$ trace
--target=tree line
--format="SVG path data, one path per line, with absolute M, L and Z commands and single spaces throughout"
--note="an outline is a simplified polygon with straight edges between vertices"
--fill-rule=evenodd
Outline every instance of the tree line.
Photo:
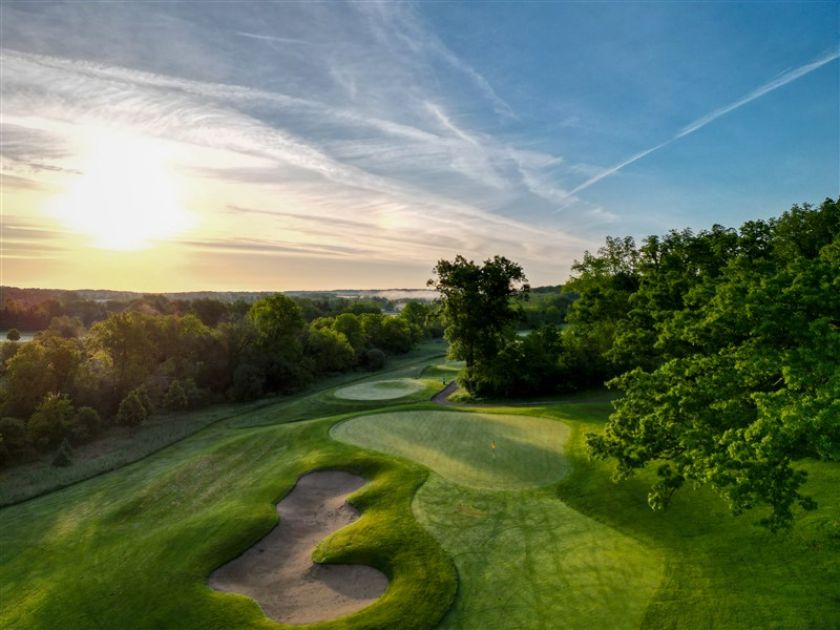
M 277 293 L 246 306 L 209 300 L 190 303 L 188 312 L 163 313 L 148 308 L 150 297 L 126 310 L 108 315 L 87 328 L 80 319 L 66 315 L 54 316 L 48 327 L 28 343 L 5 342 L 0 351 L 0 459 L 7 463 L 25 460 L 45 451 L 56 451 L 56 463 L 65 464 L 70 446 L 92 440 L 109 424 L 135 427 L 156 411 L 180 411 L 227 400 L 248 401 L 269 394 L 297 392 L 324 375 L 356 369 L 375 370 L 383 368 L 387 355 L 408 352 L 421 338 L 442 333 L 431 306 L 421 303 L 409 303 L 396 315 L 383 314 L 376 301 L 292 298 Z M 158 295 L 160 311 L 175 304 Z
M 807 475 L 796 463 L 808 458 L 838 461 L 840 454 L 840 204 L 828 198 L 819 207 L 795 206 L 777 218 L 745 222 L 738 230 L 717 225 L 696 233 L 689 229 L 647 238 L 638 246 L 632 237 L 607 238 L 604 246 L 573 264 L 573 275 L 563 290 L 577 294 L 567 311 L 564 330 L 546 325 L 525 338 L 515 336 L 513 328 L 529 289 L 522 268 L 500 256 L 479 265 L 461 258 L 437 263 L 435 284 L 442 292 L 445 331 L 454 356 L 468 362 L 461 382 L 475 395 L 510 396 L 552 393 L 606 383 L 620 393 L 604 433 L 587 436 L 592 455 L 616 461 L 616 478 L 625 478 L 649 464 L 655 465 L 658 477 L 647 498 L 654 509 L 666 508 L 675 492 L 688 483 L 712 486 L 737 514 L 761 505 L 771 509 L 760 521 L 772 530 L 789 526 L 795 508 L 812 509 L 815 502 L 801 491 Z

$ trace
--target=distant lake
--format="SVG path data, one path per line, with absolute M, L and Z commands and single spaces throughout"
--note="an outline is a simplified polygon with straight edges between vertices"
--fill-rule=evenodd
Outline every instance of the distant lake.
M 33 340 L 36 333 L 34 332 L 21 332 L 19 342 L 28 342 Z M 0 342 L 8 341 L 6 336 L 9 330 L 4 330 L 0 332 Z

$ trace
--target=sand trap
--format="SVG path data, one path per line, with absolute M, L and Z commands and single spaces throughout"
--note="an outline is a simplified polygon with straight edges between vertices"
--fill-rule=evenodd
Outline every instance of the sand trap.
M 367 483 L 362 477 L 339 471 L 319 471 L 302 476 L 290 494 L 276 505 L 280 522 L 268 535 L 240 556 L 212 573 L 209 579 L 210 586 L 218 590 L 243 594 L 255 599 L 270 618 L 287 623 L 308 623 L 327 620 L 346 615 L 366 607 L 383 594 L 389 584 L 386 576 L 377 569 L 361 565 L 321 565 L 313 563 L 311 556 L 314 547 L 328 535 L 356 520 L 360 513 L 347 503 L 344 498 Z
M 334 392 L 335 397 L 348 400 L 366 401 L 389 400 L 403 397 L 420 391 L 425 387 L 424 383 L 413 379 L 405 378 L 401 379 L 383 380 L 357 384 L 339 389 Z

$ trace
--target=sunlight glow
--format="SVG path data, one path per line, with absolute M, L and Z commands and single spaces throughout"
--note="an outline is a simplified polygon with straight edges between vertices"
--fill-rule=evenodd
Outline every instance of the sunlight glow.
M 169 160 L 170 152 L 162 142 L 112 131 L 92 133 L 81 167 L 81 173 L 70 186 L 47 204 L 46 212 L 60 220 L 68 229 L 89 236 L 93 247 L 114 250 L 133 250 L 146 248 L 184 231 L 194 223 L 194 216 L 182 206 L 178 182 Z

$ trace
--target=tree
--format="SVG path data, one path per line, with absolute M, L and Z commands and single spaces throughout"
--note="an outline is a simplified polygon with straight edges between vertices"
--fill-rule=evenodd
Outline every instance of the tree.
M 354 351 L 358 351 L 365 346 L 365 338 L 360 321 L 358 316 L 352 313 L 343 313 L 336 316 L 332 326 L 335 331 L 345 336 L 346 340 L 350 343 Z
M 249 315 L 259 334 L 259 356 L 255 358 L 262 364 L 265 376 L 265 386 L 271 391 L 292 391 L 308 378 L 302 364 L 303 352 L 303 336 L 305 325 L 301 309 L 293 299 L 280 294 L 257 300 L 252 306 Z
M 808 457 L 840 461 L 840 299 L 840 205 L 828 199 L 818 210 L 796 207 L 775 221 L 747 223 L 736 236 L 720 227 L 696 236 L 686 235 L 678 249 L 680 262 L 663 274 L 662 268 L 644 271 L 639 291 L 648 293 L 656 360 L 628 370 L 610 383 L 622 391 L 604 433 L 587 436 L 592 454 L 617 461 L 616 478 L 625 478 L 649 464 L 656 463 L 659 480 L 651 489 L 647 500 L 653 509 L 667 508 L 674 493 L 687 483 L 711 485 L 729 504 L 735 515 L 760 506 L 770 508 L 758 522 L 774 530 L 790 526 L 795 508 L 812 509 L 817 504 L 801 491 L 807 474 L 795 464 Z
M 6 339 L 10 341 L 19 341 L 21 337 L 21 334 L 18 329 L 13 328 L 8 331 L 6 335 Z
M 25 423 L 17 418 L 8 417 L 4 417 L 0 419 L 0 436 L 2 436 L 4 445 L 10 458 L 23 454 L 29 449 L 29 443 Z
M 247 363 L 241 363 L 235 370 L 233 376 L 233 382 L 229 392 L 232 399 L 239 401 L 253 400 L 260 397 L 264 393 L 265 376 L 263 371 L 257 366 Z
M 313 359 L 316 371 L 320 373 L 340 372 L 350 369 L 355 363 L 355 351 L 344 334 L 330 329 L 312 329 L 307 337 L 306 345 L 307 357 Z
M 454 261 L 440 260 L 434 269 L 437 278 L 428 281 L 428 286 L 432 286 L 439 292 L 446 338 L 450 341 L 450 355 L 456 359 L 464 360 L 466 364 L 465 384 L 470 392 L 474 391 L 475 371 L 482 368 L 495 357 L 505 339 L 513 335 L 512 324 L 520 317 L 513 301 L 527 298 L 529 286 L 521 266 L 503 257 L 497 256 L 487 260 L 481 266 L 458 255 Z

